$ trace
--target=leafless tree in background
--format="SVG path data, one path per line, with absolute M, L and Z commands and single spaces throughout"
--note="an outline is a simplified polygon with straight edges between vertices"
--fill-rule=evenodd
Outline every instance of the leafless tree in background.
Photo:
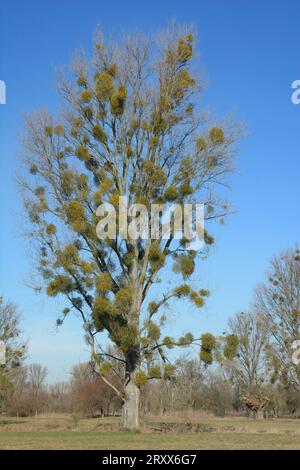
M 5 345 L 5 363 L 0 365 L 0 408 L 4 407 L 9 393 L 12 393 L 13 385 L 13 379 L 22 363 L 26 353 L 26 343 L 22 337 L 22 333 L 20 327 L 20 323 L 21 319 L 16 306 L 13 302 L 5 302 L 1 296 L 0 299 L 0 341 Z
M 230 361 L 225 361 L 224 368 L 228 371 L 230 377 L 236 384 L 243 393 L 247 392 L 252 393 L 257 392 L 266 378 L 266 350 L 268 346 L 269 334 L 268 325 L 263 316 L 257 312 L 245 313 L 243 312 L 238 314 L 233 318 L 229 320 L 229 327 L 232 332 L 238 339 L 238 345 L 237 356 Z
M 262 313 L 269 325 L 270 331 L 272 338 L 272 347 L 270 347 L 269 356 L 273 369 L 273 381 L 279 380 L 287 387 L 291 386 L 298 388 L 300 385 L 300 366 L 293 363 L 292 358 L 293 350 L 292 345 L 294 341 L 300 339 L 300 252 L 298 248 L 285 251 L 281 255 L 274 257 L 271 263 L 268 282 L 260 286 L 256 293 L 256 305 L 258 310 Z

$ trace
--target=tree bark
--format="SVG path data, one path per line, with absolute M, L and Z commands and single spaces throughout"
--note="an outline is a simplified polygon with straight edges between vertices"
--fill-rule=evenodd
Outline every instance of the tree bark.
M 139 411 L 140 393 L 139 389 L 132 380 L 125 385 L 125 401 L 123 405 L 122 412 L 122 420 L 121 422 L 124 429 L 134 430 L 138 429 L 140 424 L 139 421 Z
M 261 410 L 258 410 L 257 413 L 257 419 L 261 420 L 264 419 L 264 412 L 261 408 Z
M 127 353 L 126 358 L 126 370 L 125 374 L 124 395 L 124 402 L 122 410 L 122 417 L 121 424 L 124 429 L 133 430 L 137 430 L 140 424 L 139 421 L 139 415 L 140 393 L 139 387 L 135 383 L 135 378 L 137 369 L 138 361 L 138 354 L 136 350 L 132 350 Z

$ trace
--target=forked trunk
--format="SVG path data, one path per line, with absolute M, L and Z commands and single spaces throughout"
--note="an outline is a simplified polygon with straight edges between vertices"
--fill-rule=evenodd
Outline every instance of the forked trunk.
M 126 357 L 126 369 L 124 389 L 124 397 L 125 399 L 122 410 L 122 417 L 121 424 L 124 429 L 135 430 L 139 428 L 139 414 L 140 392 L 139 387 L 135 383 L 135 378 L 137 370 L 138 361 L 138 357 L 137 352 L 133 350 L 134 351 L 129 351 Z

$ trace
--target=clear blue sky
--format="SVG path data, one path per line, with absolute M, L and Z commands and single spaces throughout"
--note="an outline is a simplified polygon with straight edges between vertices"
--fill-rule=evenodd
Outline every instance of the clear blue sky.
M 20 217 L 22 209 L 14 178 L 20 146 L 18 140 L 24 112 L 43 107 L 55 110 L 60 103 L 55 88 L 55 66 L 69 64 L 74 50 L 82 45 L 90 51 L 93 32 L 97 23 L 101 24 L 105 32 L 141 30 L 146 33 L 165 26 L 175 17 L 179 22 L 195 23 L 199 33 L 199 49 L 209 82 L 203 102 L 214 109 L 218 116 L 230 112 L 248 125 L 248 137 L 241 142 L 237 173 L 232 180 L 232 188 L 229 197 L 240 213 L 229 219 L 227 226 L 213 230 L 218 240 L 208 261 L 200 267 L 197 274 L 203 285 L 213 291 L 206 310 L 196 311 L 183 304 L 174 316 L 177 320 L 171 330 L 191 329 L 196 332 L 207 331 L 220 332 L 225 328 L 228 317 L 240 310 L 249 308 L 255 285 L 264 280 L 269 260 L 272 255 L 287 247 L 295 245 L 299 239 L 300 220 L 299 213 L 299 151 L 300 107 L 291 104 L 291 82 L 300 78 L 299 29 L 300 5 L 299 1 L 201 0 L 153 0 L 145 4 L 134 0 L 110 2 L 97 0 L 2 0 L 0 8 L 0 78 L 7 83 L 7 104 L 0 107 L 0 167 L 1 171 L 0 196 L 1 217 L 0 248 L 1 252 L 0 293 L 18 304 L 24 318 L 24 328 L 29 339 L 29 360 L 41 362 L 48 366 L 50 381 L 66 378 L 71 365 L 87 357 L 79 321 L 70 319 L 57 334 L 54 327 L 58 303 L 37 297 L 26 285 L 31 268 L 27 254 L 28 248 L 21 236 Z

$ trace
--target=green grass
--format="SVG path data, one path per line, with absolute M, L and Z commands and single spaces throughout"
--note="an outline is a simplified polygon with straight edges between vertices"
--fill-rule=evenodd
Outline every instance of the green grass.
M 179 449 L 300 449 L 300 422 L 293 420 L 256 421 L 244 418 L 197 418 L 198 423 L 211 432 L 183 433 L 159 433 L 151 432 L 151 426 L 157 426 L 161 418 L 151 418 L 147 426 L 139 433 L 134 433 L 115 430 L 119 421 L 115 418 L 93 420 L 83 419 L 78 422 L 71 417 L 65 416 L 63 417 L 46 417 L 11 419 L 7 418 L 0 420 L 0 449 L 102 449 L 106 450 L 147 449 Z M 168 418 L 173 422 L 179 422 L 184 420 Z M 112 430 L 108 430 L 110 426 Z
M 300 440 L 299 436 L 293 436 L 273 434 L 262 435 L 256 434 L 228 433 L 224 434 L 218 433 L 206 433 L 166 434 L 162 435 L 152 434 L 140 434 L 125 432 L 57 432 L 54 431 L 41 433 L 33 432 L 22 433 L 24 432 L 0 433 L 0 449 L 96 449 L 114 450 L 119 449 L 123 450 L 128 449 L 199 449 L 300 449 Z

